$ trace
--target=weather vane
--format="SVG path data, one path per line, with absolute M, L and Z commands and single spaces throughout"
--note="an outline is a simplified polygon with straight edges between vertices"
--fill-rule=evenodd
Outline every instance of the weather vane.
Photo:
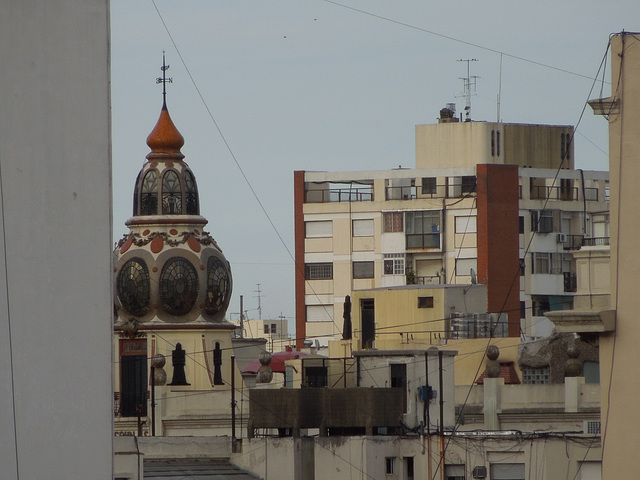
M 166 71 L 171 67 L 168 65 L 166 65 L 165 58 L 165 51 L 163 51 L 163 64 L 161 68 L 162 73 L 162 77 L 156 77 L 156 84 L 163 83 L 163 103 L 166 107 L 166 83 L 172 83 L 174 79 L 166 77 Z

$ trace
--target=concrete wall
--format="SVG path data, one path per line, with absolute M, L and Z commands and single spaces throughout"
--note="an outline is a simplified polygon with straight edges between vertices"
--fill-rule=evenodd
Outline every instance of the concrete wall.
M 623 33 L 611 37 L 611 67 L 612 95 L 619 104 L 603 112 L 608 114 L 609 128 L 611 199 L 611 308 L 616 310 L 616 331 L 600 337 L 603 435 L 606 439 L 603 455 L 603 478 L 632 478 L 638 476 L 635 462 L 629 460 L 637 453 L 635 446 L 640 443 L 639 418 L 637 412 L 637 400 L 640 395 L 640 383 L 630 373 L 640 361 L 640 350 L 637 345 L 640 334 L 640 325 L 637 320 L 638 302 L 637 284 L 640 273 L 640 257 L 637 253 L 640 221 L 640 211 L 637 207 L 640 201 L 637 180 L 640 176 L 640 142 L 638 138 L 638 127 L 640 119 L 640 43 L 636 34 Z
M 6 0 L 0 3 L 0 83 L 4 91 L 0 98 L 0 139 L 1 197 L 3 233 L 0 237 L 0 438 L 0 477 L 4 479 L 60 479 L 79 478 L 112 479 L 112 358 L 110 344 L 113 309 L 111 295 L 111 187 L 109 25 L 109 0 Z

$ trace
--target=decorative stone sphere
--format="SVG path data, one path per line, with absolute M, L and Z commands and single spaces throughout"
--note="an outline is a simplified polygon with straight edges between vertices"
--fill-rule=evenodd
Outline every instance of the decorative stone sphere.
M 263 365 L 258 372 L 256 379 L 256 383 L 269 383 L 272 381 L 273 377 L 273 372 L 271 368 L 267 365 Z
M 155 371 L 154 372 L 154 381 L 156 386 L 161 386 L 166 385 L 167 377 L 167 375 L 165 371 L 162 367 L 156 367 Z
M 499 348 L 495 345 L 489 345 L 486 352 L 486 355 L 489 360 L 494 361 L 498 359 L 499 355 Z
M 575 343 L 573 343 L 568 346 L 567 351 L 568 357 L 572 359 L 577 359 L 579 356 L 579 350 Z
M 162 368 L 164 367 L 166 363 L 166 359 L 164 355 L 159 353 L 154 355 L 151 362 L 151 366 L 157 368 Z
M 266 351 L 262 351 L 264 352 L 261 352 L 258 358 L 260 363 L 264 366 L 268 366 L 271 363 L 272 357 L 270 353 Z
M 568 359 L 565 366 L 565 377 L 579 377 L 582 373 L 582 363 L 578 360 L 579 354 L 579 350 L 576 345 L 572 343 L 567 348 Z

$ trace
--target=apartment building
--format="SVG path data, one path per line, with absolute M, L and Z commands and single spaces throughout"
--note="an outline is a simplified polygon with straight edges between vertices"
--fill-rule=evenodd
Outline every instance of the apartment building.
M 571 308 L 576 286 L 576 270 L 572 252 L 583 245 L 608 243 L 608 173 L 574 169 L 572 126 L 526 125 L 483 122 L 457 122 L 443 110 L 439 124 L 416 126 L 416 168 L 351 172 L 316 172 L 298 171 L 294 172 L 296 273 L 296 337 L 300 343 L 306 338 L 318 339 L 323 345 L 342 336 L 344 297 L 356 290 L 415 284 L 432 285 L 482 283 L 487 287 L 487 312 L 508 314 L 507 336 L 543 337 L 551 333 L 553 326 L 543 315 L 545 311 Z

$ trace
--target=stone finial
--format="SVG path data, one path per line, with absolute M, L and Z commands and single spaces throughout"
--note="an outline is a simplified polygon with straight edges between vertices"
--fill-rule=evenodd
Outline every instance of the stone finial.
M 166 385 L 167 375 L 163 367 L 166 363 L 166 359 L 164 355 L 158 353 L 153 356 L 151 362 L 151 366 L 155 368 L 154 373 L 154 384 L 157 386 L 161 386 Z
M 582 373 L 582 363 L 578 359 L 580 351 L 575 344 L 576 343 L 572 343 L 568 346 L 567 351 L 568 359 L 566 363 L 565 370 L 565 377 L 579 377 Z
M 499 356 L 499 348 L 495 345 L 491 345 L 487 347 L 486 354 L 487 359 L 486 364 L 486 370 L 488 378 L 498 378 L 500 375 L 500 364 L 497 360 Z
M 273 373 L 272 369 L 269 365 L 271 362 L 272 358 L 269 352 L 263 351 L 259 356 L 259 361 L 262 365 L 259 370 L 256 379 L 256 383 L 270 383 L 273 378 Z

